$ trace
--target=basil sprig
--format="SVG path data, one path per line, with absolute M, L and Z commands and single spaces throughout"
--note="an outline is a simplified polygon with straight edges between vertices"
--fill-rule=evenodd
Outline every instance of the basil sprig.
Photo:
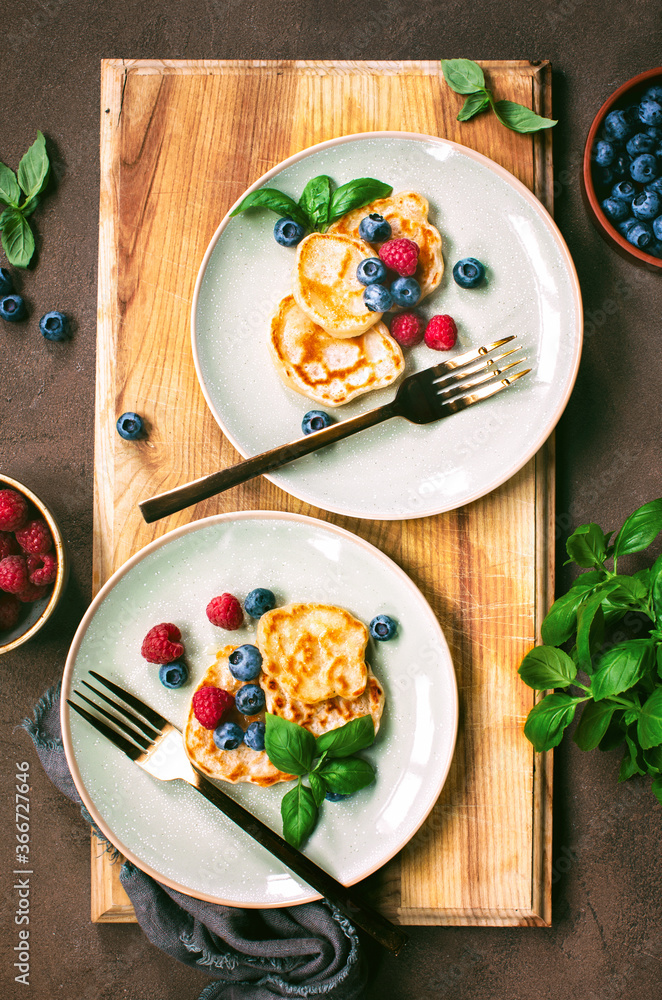
M 0 161 L 0 205 L 4 206 L 0 219 L 0 229 L 2 233 L 2 245 L 9 263 L 18 267 L 27 267 L 34 253 L 35 243 L 32 231 L 27 219 L 37 207 L 50 175 L 50 165 L 43 134 L 39 131 L 35 141 L 20 161 L 17 174 Z
M 466 59 L 441 60 L 441 67 L 446 82 L 454 92 L 467 96 L 462 108 L 457 116 L 457 120 L 463 122 L 467 121 L 490 106 L 501 124 L 514 131 L 521 133 L 529 133 L 554 126 L 558 121 L 540 116 L 525 106 L 508 100 L 495 101 L 491 91 L 486 88 L 483 70 L 476 62 Z
M 375 738 L 374 723 L 370 715 L 360 717 L 317 738 L 306 729 L 276 715 L 266 714 L 265 750 L 271 762 L 282 771 L 298 776 L 297 785 L 283 796 L 281 807 L 283 837 L 298 850 L 316 828 L 319 817 L 319 809 L 328 791 L 350 795 L 375 781 L 375 773 L 371 763 L 352 755 L 372 744 Z M 302 782 L 303 775 L 308 775 L 309 787 Z
M 625 748 L 618 779 L 624 781 L 636 774 L 650 774 L 654 794 L 662 803 L 662 555 L 652 565 L 629 576 L 618 572 L 619 557 L 647 549 L 662 531 L 662 498 L 641 506 L 628 517 L 614 539 L 594 523 L 580 525 L 566 542 L 569 561 L 584 569 L 567 592 L 555 601 L 542 624 L 543 643 L 526 654 L 518 671 L 524 683 L 536 690 L 558 689 L 542 698 L 529 713 L 523 731 L 537 751 L 546 751 L 559 744 L 579 705 L 584 705 L 573 739 L 582 750 Z M 625 637 L 622 623 L 647 634 Z
M 333 192 L 333 181 L 326 175 L 320 175 L 311 179 L 306 185 L 298 203 L 289 196 L 274 188 L 262 188 L 246 196 L 230 215 L 235 216 L 251 208 L 266 208 L 283 217 L 292 219 L 307 230 L 324 232 L 329 225 L 348 212 L 366 205 L 377 199 L 388 197 L 392 193 L 393 187 L 372 178 L 359 178 L 342 185 Z

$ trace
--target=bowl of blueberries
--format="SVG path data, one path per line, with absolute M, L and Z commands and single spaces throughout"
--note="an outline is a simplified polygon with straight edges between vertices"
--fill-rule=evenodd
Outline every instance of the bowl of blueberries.
M 585 147 L 583 167 L 583 192 L 589 213 L 599 232 L 618 252 L 639 264 L 655 270 L 662 268 L 662 66 L 637 75 L 619 87 L 601 107 L 592 124 Z

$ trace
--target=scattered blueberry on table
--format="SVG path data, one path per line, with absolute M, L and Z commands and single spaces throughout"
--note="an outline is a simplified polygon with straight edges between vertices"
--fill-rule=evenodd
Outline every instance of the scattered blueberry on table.
M 23 298 L 16 294 L 9 294 L 0 299 L 0 317 L 9 322 L 17 322 L 25 318 L 27 312 Z
M 50 311 L 40 318 L 39 326 L 40 330 L 45 339 L 52 341 L 59 342 L 67 340 L 70 335 L 70 326 L 66 315 L 58 311 Z
M 144 429 L 144 423 L 141 417 L 137 413 L 131 412 L 126 412 L 119 417 L 116 424 L 117 431 L 122 438 L 126 440 L 137 440 L 142 436 Z
M 5 296 L 10 294 L 13 290 L 13 281 L 10 273 L 5 267 L 0 267 L 0 296 Z

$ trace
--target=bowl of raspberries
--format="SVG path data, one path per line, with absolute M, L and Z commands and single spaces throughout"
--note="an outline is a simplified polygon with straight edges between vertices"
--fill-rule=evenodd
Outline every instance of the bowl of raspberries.
M 622 255 L 651 270 L 662 269 L 662 66 L 638 75 L 619 87 L 601 107 L 591 126 L 584 151 L 582 192 L 589 214 L 601 235 Z
M 31 638 L 51 616 L 62 594 L 66 583 L 68 564 L 61 532 L 51 512 L 35 494 L 19 482 L 3 475 L 0 479 L 0 654 L 10 651 Z

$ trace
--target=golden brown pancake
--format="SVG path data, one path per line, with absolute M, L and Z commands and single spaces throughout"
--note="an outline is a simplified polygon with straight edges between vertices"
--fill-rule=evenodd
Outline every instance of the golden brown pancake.
M 293 296 L 289 295 L 281 301 L 272 320 L 269 343 L 270 352 L 278 374 L 288 387 L 323 405 L 341 406 L 363 393 L 385 387 L 395 381 L 404 370 L 405 362 L 399 345 L 391 338 L 385 325 L 379 322 L 359 337 L 340 339 L 332 337 L 310 319 L 298 306 Z
M 421 300 L 431 293 L 440 283 L 444 269 L 442 253 L 442 239 L 439 232 L 428 220 L 429 202 L 418 193 L 411 191 L 404 191 L 384 199 L 377 200 L 362 208 L 350 211 L 330 226 L 328 232 L 353 237 L 359 237 L 359 227 L 363 218 L 372 213 L 380 214 L 390 223 L 392 231 L 391 239 L 404 238 L 413 240 L 419 247 L 419 262 L 415 277 L 421 287 Z
M 364 692 L 367 680 L 367 669 L 364 656 L 368 638 L 368 628 L 347 611 L 336 606 L 316 603 L 292 603 L 266 612 L 259 620 L 256 643 L 263 657 L 262 668 L 264 677 L 274 679 L 284 693 L 298 701 L 313 704 L 332 698 L 355 699 Z
M 367 683 L 363 693 L 354 699 L 332 698 L 313 704 L 308 704 L 291 697 L 288 693 L 282 690 L 275 678 L 263 675 L 260 682 L 265 692 L 267 711 L 304 727 L 316 736 L 345 724 L 364 715 L 371 714 L 376 733 L 379 727 L 385 699 L 383 688 L 367 665 Z
M 293 294 L 299 306 L 313 322 L 337 338 L 355 337 L 363 333 L 381 319 L 382 314 L 368 309 L 363 300 L 364 287 L 356 276 L 356 270 L 362 260 L 375 255 L 370 245 L 354 235 L 311 233 L 299 243 L 293 275 Z

